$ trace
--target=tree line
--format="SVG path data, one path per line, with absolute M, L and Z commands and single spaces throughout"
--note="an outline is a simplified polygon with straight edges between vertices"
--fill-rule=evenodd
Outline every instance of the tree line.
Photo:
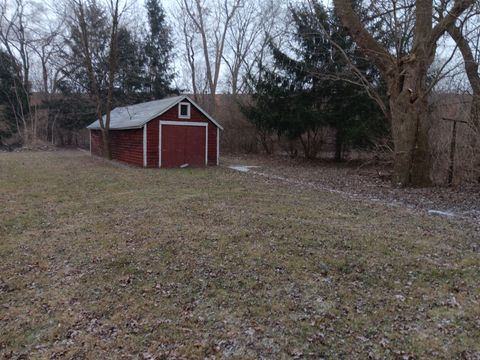
M 316 0 L 287 3 L 271 0 L 178 0 L 166 10 L 159 0 L 147 0 L 144 6 L 129 0 L 65 0 L 52 6 L 28 0 L 1 0 L 0 8 L 0 142 L 15 135 L 24 143 L 31 141 L 41 132 L 50 140 L 58 129 L 77 131 L 96 118 L 100 120 L 106 156 L 110 156 L 108 147 L 110 110 L 117 106 L 155 99 L 182 92 L 191 93 L 195 99 L 206 99 L 205 106 L 215 115 L 217 104 L 213 95 L 225 92 L 238 99 L 239 108 L 257 130 L 259 140 L 266 152 L 272 151 L 270 140 L 275 137 L 287 144 L 288 151 L 295 155 L 298 143 L 305 157 L 314 159 L 322 148 L 323 132 L 326 128 L 335 129 L 335 159 L 341 159 L 346 149 L 371 146 L 378 138 L 389 138 L 394 151 L 393 182 L 401 186 L 422 186 L 431 184 L 431 150 L 429 132 L 435 124 L 431 117 L 430 98 L 435 89 L 447 86 L 454 73 L 472 97 L 469 124 L 474 139 L 478 139 L 480 105 L 479 46 L 479 5 L 473 0 L 335 0 L 331 8 Z M 37 108 L 48 110 L 48 120 L 40 125 Z M 32 93 L 42 91 L 42 101 L 32 103 Z
M 172 85 L 174 74 L 171 61 L 172 51 L 171 29 L 167 23 L 165 11 L 158 0 L 147 0 L 145 4 L 146 21 L 137 26 L 132 22 L 122 20 L 130 11 L 128 3 L 117 1 L 102 2 L 98 1 L 64 1 L 59 9 L 47 8 L 32 2 L 16 0 L 14 4 L 5 0 L 1 5 L 1 37 L 0 56 L 4 59 L 0 68 L 2 116 L 0 120 L 0 141 L 15 134 L 21 142 L 28 143 L 38 137 L 39 125 L 37 109 L 32 105 L 32 92 L 41 93 L 41 104 L 36 105 L 48 113 L 48 120 L 43 124 L 46 136 L 52 134 L 55 129 L 78 130 L 83 128 L 94 119 L 108 112 L 112 107 L 161 98 L 180 91 Z M 48 19 L 37 14 L 50 14 L 53 20 L 48 23 L 51 28 L 45 29 Z

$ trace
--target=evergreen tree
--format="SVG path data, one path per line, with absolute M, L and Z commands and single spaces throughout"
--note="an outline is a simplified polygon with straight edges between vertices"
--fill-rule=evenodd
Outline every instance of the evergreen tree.
M 118 47 L 117 51 L 118 55 L 118 67 L 117 82 L 118 86 L 114 95 L 115 105 L 121 105 L 130 104 L 143 101 L 148 97 L 145 93 L 144 84 L 146 80 L 147 74 L 145 67 L 146 63 L 146 58 L 143 41 L 125 27 L 120 27 L 118 35 Z
M 21 68 L 16 59 L 0 49 L 0 144 L 2 144 L 2 140 L 9 137 L 16 132 L 20 131 L 19 127 L 22 116 L 28 116 L 23 112 L 28 111 L 28 100 L 22 86 Z
M 152 98 L 157 99 L 162 98 L 175 91 L 170 88 L 174 75 L 171 69 L 171 53 L 173 46 L 171 39 L 171 31 L 166 22 L 166 17 L 165 12 L 159 0 L 147 0 L 146 5 L 148 20 L 148 28 L 145 43 L 145 47 L 146 65 L 147 69 L 146 74 L 146 88 Z
M 101 93 L 106 93 L 107 89 L 108 65 L 108 44 L 110 33 L 110 25 L 108 19 L 107 12 L 104 6 L 96 1 L 94 0 L 88 2 L 85 11 L 86 22 L 88 27 L 89 39 L 89 49 L 93 60 L 95 75 L 100 88 Z M 68 86 L 70 92 L 78 93 L 91 92 L 91 86 L 85 66 L 85 61 L 80 29 L 76 23 L 69 23 L 68 26 L 70 36 L 65 39 L 65 47 L 62 55 L 67 66 L 62 70 L 67 80 L 62 84 L 65 91 Z
M 170 40 L 170 30 L 167 25 L 165 13 L 158 0 L 148 0 L 146 4 L 148 16 L 148 29 L 144 32 L 136 32 L 126 26 L 120 26 L 118 30 L 118 42 L 113 97 L 113 107 L 122 106 L 162 98 L 177 90 L 169 89 L 173 76 L 170 67 L 172 44 Z M 67 65 L 64 69 L 64 79 L 56 86 L 62 94 L 64 99 L 52 101 L 48 104 L 52 115 L 49 120 L 54 128 L 60 132 L 67 133 L 84 127 L 87 121 L 92 121 L 95 117 L 95 109 L 86 95 L 92 91 L 85 65 L 84 52 L 82 47 L 80 30 L 77 23 L 72 23 L 68 26 L 70 34 L 66 41 L 63 56 Z M 101 96 L 107 96 L 108 89 L 109 49 L 109 42 L 112 24 L 109 19 L 108 12 L 104 5 L 96 0 L 89 0 L 85 7 L 85 14 L 89 37 L 89 45 L 96 79 Z M 66 102 L 71 104 L 67 109 L 62 109 Z
M 294 39 L 298 46 L 293 52 L 294 56 L 287 55 L 271 43 L 275 69 L 262 69 L 260 77 L 251 81 L 254 101 L 254 105 L 242 108 L 257 128 L 268 129 L 280 135 L 284 135 L 289 139 L 297 139 L 301 142 L 306 158 L 315 157 L 321 145 L 321 141 L 318 136 L 327 125 L 336 129 L 336 158 L 341 159 L 344 149 L 349 146 L 368 146 L 372 139 L 385 133 L 387 124 L 375 103 L 371 100 L 363 87 L 357 86 L 344 77 L 351 76 L 349 66 L 344 57 L 331 41 L 339 45 L 347 53 L 364 76 L 374 80 L 381 86 L 381 79 L 373 67 L 360 56 L 357 48 L 351 39 L 345 32 L 336 17 L 330 13 L 319 3 L 315 3 L 313 12 L 305 6 L 290 9 L 296 29 Z
M 148 27 L 142 34 L 138 34 L 126 27 L 120 27 L 118 32 L 117 67 L 115 83 L 114 104 L 117 106 L 154 99 L 162 98 L 176 90 L 169 88 L 174 76 L 171 70 L 171 52 L 173 45 L 170 39 L 170 30 L 166 23 L 166 17 L 165 12 L 158 0 L 147 0 L 146 4 L 148 19 Z M 107 89 L 109 41 L 110 27 L 106 10 L 104 6 L 95 0 L 91 0 L 85 8 L 86 18 L 90 36 L 90 49 L 92 53 L 97 81 L 101 93 L 106 93 Z M 70 24 L 70 37 L 66 41 L 66 47 L 63 55 L 68 65 L 63 72 L 68 80 L 63 85 L 64 91 L 68 85 L 70 92 L 82 93 L 89 89 L 90 84 L 85 70 L 83 54 L 79 30 L 76 24 Z

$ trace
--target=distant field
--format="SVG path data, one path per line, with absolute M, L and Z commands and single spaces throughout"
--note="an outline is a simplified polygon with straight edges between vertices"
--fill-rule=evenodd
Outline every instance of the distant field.
M 347 201 L 334 194 L 296 188 L 222 168 L 170 170 L 151 170 L 114 166 L 77 151 L 0 153 L 0 358 L 103 359 L 108 358 L 173 359 L 220 358 L 249 359 L 324 358 L 480 359 L 480 225 L 416 214 L 405 210 Z

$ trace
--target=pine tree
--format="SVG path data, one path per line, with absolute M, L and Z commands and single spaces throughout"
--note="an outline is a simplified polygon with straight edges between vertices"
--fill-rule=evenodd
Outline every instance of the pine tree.
M 166 21 L 165 11 L 162 6 L 159 0 L 147 0 L 145 5 L 147 10 L 148 24 L 147 36 L 145 42 L 145 51 L 147 71 L 146 72 L 146 87 L 151 97 L 156 99 L 161 98 L 175 91 L 169 87 L 174 77 L 171 67 L 171 53 L 173 46 L 171 39 L 171 31 Z
M 89 35 L 89 48 L 94 61 L 95 73 L 101 92 L 105 93 L 107 89 L 108 63 L 108 42 L 110 31 L 110 25 L 108 19 L 107 12 L 104 6 L 96 1 L 91 1 L 86 4 L 85 9 L 85 14 Z M 87 91 L 91 91 L 91 85 L 84 65 L 85 61 L 80 29 L 74 21 L 66 24 L 70 35 L 65 40 L 65 47 L 62 55 L 67 65 L 63 70 L 65 77 L 68 81 L 63 84 L 65 91 L 68 86 L 70 91 L 80 93 Z
M 303 146 L 305 158 L 315 158 L 321 144 L 318 134 L 327 126 L 336 128 L 336 158 L 341 160 L 344 150 L 349 146 L 367 146 L 373 138 L 385 134 L 387 123 L 373 101 L 369 97 L 364 88 L 345 81 L 345 77 L 351 76 L 349 66 L 336 47 L 332 45 L 331 39 L 340 45 L 343 51 L 350 55 L 358 69 L 367 77 L 374 77 L 380 86 L 381 80 L 373 67 L 359 55 L 358 51 L 350 37 L 345 33 L 337 18 L 326 10 L 321 4 L 315 3 L 313 12 L 306 6 L 293 7 L 291 12 L 296 30 L 294 37 L 297 47 L 292 49 L 294 56 L 284 53 L 272 43 L 271 48 L 274 61 L 274 69 L 262 68 L 260 78 L 251 81 L 254 102 L 253 106 L 244 107 L 243 110 L 257 128 L 263 130 L 268 129 L 291 140 L 298 139 Z
M 121 106 L 144 101 L 148 96 L 145 92 L 144 84 L 148 75 L 146 69 L 146 57 L 144 47 L 144 42 L 133 33 L 127 27 L 120 27 L 118 34 L 118 69 L 117 82 L 119 85 L 115 92 L 115 106 Z
M 21 68 L 14 57 L 5 52 L 0 49 L 0 146 L 2 143 L 2 139 L 7 138 L 13 134 L 20 131 L 19 127 L 20 117 L 28 115 L 23 112 L 28 111 L 27 100 L 25 93 L 22 89 L 22 83 Z

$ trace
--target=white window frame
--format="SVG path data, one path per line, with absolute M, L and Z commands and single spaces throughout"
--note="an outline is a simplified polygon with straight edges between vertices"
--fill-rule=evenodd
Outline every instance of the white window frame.
M 191 104 L 188 102 L 180 102 L 178 105 L 178 118 L 181 119 L 190 119 L 191 117 Z M 181 109 L 185 104 L 187 107 L 187 115 L 182 115 L 181 113 Z
M 167 125 L 180 126 L 188 126 L 205 127 L 205 166 L 208 166 L 208 122 L 188 122 L 174 121 L 170 121 L 160 120 L 159 123 L 159 168 L 163 167 L 162 166 L 162 126 L 164 125 L 169 126 Z

